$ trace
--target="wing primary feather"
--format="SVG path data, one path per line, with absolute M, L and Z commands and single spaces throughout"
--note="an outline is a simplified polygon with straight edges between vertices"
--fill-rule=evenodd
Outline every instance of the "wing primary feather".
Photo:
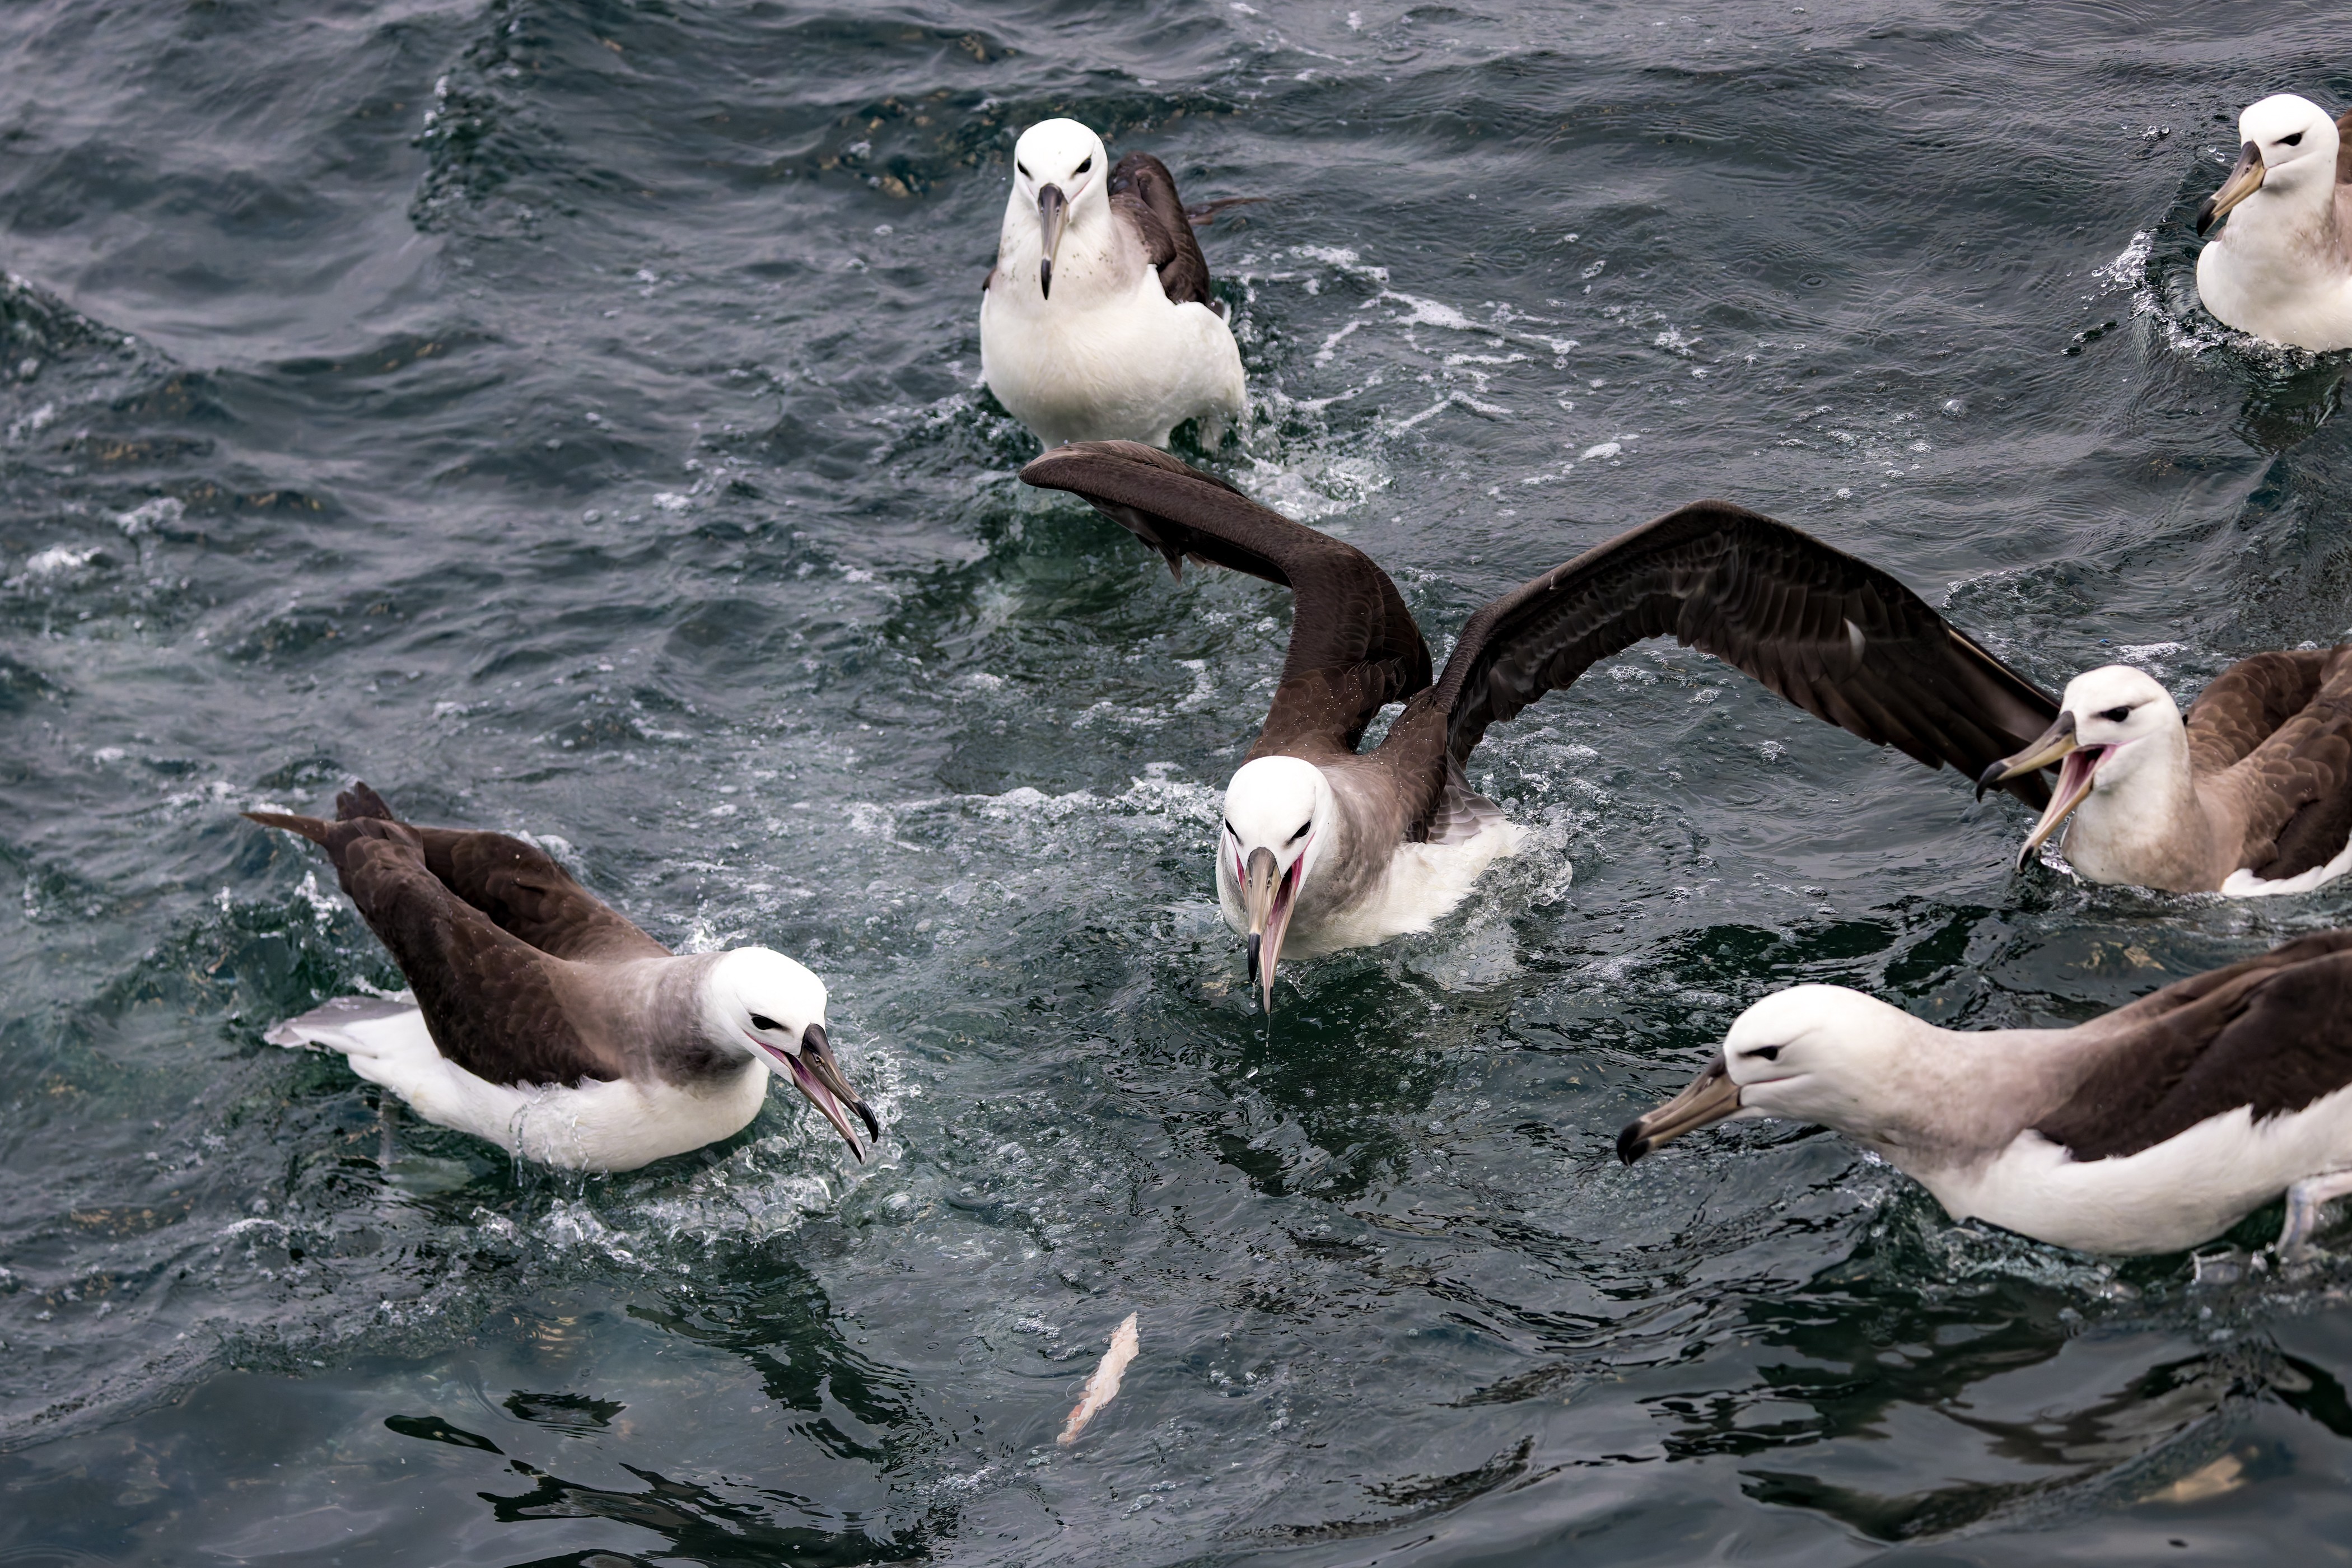
M 1398 758 L 1399 768 L 1424 783 L 1422 822 L 1434 810 L 1448 763 L 1461 767 L 1490 723 L 1507 720 L 1545 693 L 1570 685 L 1595 662 L 1662 633 L 1739 668 L 1797 706 L 1874 743 L 1892 744 L 1928 766 L 1954 765 L 1971 782 L 1996 758 L 2026 744 L 2056 716 L 2057 699 L 1979 647 L 1892 575 L 1791 527 L 1730 503 L 1710 500 L 1686 506 L 1610 540 L 1482 607 L 1467 624 L 1435 685 L 1413 700 L 1444 713 L 1444 753 Z M 1429 747 L 1433 726 L 1401 724 L 1391 732 L 1401 743 Z M 2004 785 L 2036 805 L 2047 795 L 2038 776 Z
M 1252 756 L 1278 752 L 1320 759 L 1352 751 L 1366 726 L 1385 703 L 1407 699 L 1428 686 L 1433 672 L 1427 647 L 1391 580 L 1360 550 L 1259 505 L 1232 485 L 1146 446 L 1128 442 L 1089 442 L 1054 448 L 1023 468 L 1025 483 L 1077 494 L 1176 566 L 1185 557 L 1289 587 L 1294 593 L 1293 628 L 1280 682 Z

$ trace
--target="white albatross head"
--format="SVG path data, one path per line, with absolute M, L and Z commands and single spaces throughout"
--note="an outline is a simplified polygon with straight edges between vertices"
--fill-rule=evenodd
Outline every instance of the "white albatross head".
M 1038 221 L 1038 279 L 1042 297 L 1051 299 L 1054 260 L 1066 224 L 1091 229 L 1097 217 L 1108 218 L 1109 163 L 1105 144 L 1094 132 L 1076 120 L 1058 118 L 1035 123 L 1023 133 L 1014 149 L 1014 180 L 1006 212 L 1005 233 L 1009 239 L 1032 210 Z
M 824 1023 L 828 992 L 821 980 L 798 962 L 767 948 L 751 947 L 727 952 L 707 973 L 702 990 L 705 1027 L 712 1038 L 747 1058 L 771 1061 L 838 1131 L 862 1163 L 866 1149 L 849 1117 L 854 1112 L 873 1138 L 879 1139 L 879 1122 L 859 1095 L 848 1084 L 830 1047 Z
M 1675 1098 L 1626 1125 L 1618 1138 L 1618 1155 L 1627 1165 L 1684 1133 L 1731 1118 L 1771 1117 L 1815 1124 L 1866 1137 L 1888 1119 L 1887 1099 L 1904 1080 L 1908 1048 L 1927 1026 L 1895 1007 L 1845 987 L 1806 984 L 1774 994 L 1751 1005 L 1733 1023 L 1715 1060 Z
M 2019 867 L 2096 790 L 2105 810 L 2136 811 L 2152 820 L 2158 819 L 2158 803 L 2143 798 L 2148 791 L 2174 786 L 2187 763 L 2184 723 L 2176 704 L 2162 686 L 2142 670 L 2113 664 L 2083 673 L 2069 682 L 2061 700 L 2061 714 L 2049 730 L 2022 751 L 1990 765 L 1979 784 L 1980 789 L 2055 763 L 2062 769 L 2050 802 L 2020 851 Z
M 1276 755 L 1254 759 L 1238 770 L 1227 787 L 1219 847 L 1219 883 L 1229 905 L 1238 905 L 1249 945 L 1249 979 L 1261 989 L 1266 1009 L 1271 1010 L 1273 985 L 1283 938 L 1299 894 L 1329 846 L 1337 813 L 1336 798 L 1321 770 L 1300 758 Z
M 2274 199 L 2307 204 L 2332 202 L 2339 140 L 2336 123 L 2320 107 L 2296 94 L 2277 94 L 2249 106 L 2240 117 L 2241 155 L 2223 184 L 2200 206 L 2195 225 L 2200 237 L 2235 207 L 2261 191 Z

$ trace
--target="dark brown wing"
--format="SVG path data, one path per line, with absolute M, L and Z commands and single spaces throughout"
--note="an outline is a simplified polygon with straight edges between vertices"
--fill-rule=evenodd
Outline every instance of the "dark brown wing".
M 1366 725 L 1385 703 L 1405 700 L 1429 685 L 1432 665 L 1425 644 L 1390 578 L 1360 550 L 1258 505 L 1226 484 L 1149 447 L 1129 442 L 1087 442 L 1058 447 L 1032 461 L 1021 473 L 1027 484 L 1077 493 L 1160 553 L 1178 575 L 1186 558 L 1290 586 L 1295 595 L 1293 629 L 1280 684 L 1252 756 L 1280 753 L 1317 758 L 1353 751 Z
M 566 1084 L 623 1077 L 621 1063 L 606 1059 L 582 1038 L 562 1004 L 548 969 L 553 959 L 499 927 L 457 894 L 428 868 L 423 833 L 344 795 L 337 823 L 249 813 L 257 821 L 290 829 L 322 844 L 337 868 L 341 885 L 407 978 L 435 1043 L 445 1058 L 488 1081 L 504 1084 Z
M 1131 152 L 1121 158 L 1112 171 L 1108 188 L 1113 209 L 1136 226 L 1151 265 L 1157 266 L 1163 292 L 1173 304 L 1192 301 L 1213 307 L 1207 265 L 1171 174 L 1163 163 L 1150 153 Z
M 2340 142 L 2336 179 L 2338 184 L 2352 184 L 2352 110 L 2348 110 L 2336 121 Z
M 2200 694 L 2186 718 L 2192 767 L 2201 787 L 2235 795 L 2246 827 L 2240 862 L 2263 879 L 2284 879 L 2326 863 L 2343 848 L 2352 833 L 2352 646 L 2257 654 L 2229 668 Z
M 590 893 L 541 849 L 515 837 L 491 832 L 420 828 L 427 866 L 455 894 L 483 912 L 502 930 L 552 956 L 574 961 L 608 961 L 671 955 L 667 948 Z
M 492 832 L 405 826 L 419 836 L 426 866 L 453 893 L 488 917 L 499 929 L 555 957 L 578 961 L 671 956 L 670 951 L 590 893 L 545 852 L 521 839 Z M 372 817 L 398 821 L 391 807 L 363 782 L 338 796 L 338 821 Z M 252 819 L 300 833 L 323 845 L 331 824 L 276 814 L 247 814 Z
M 2258 1120 L 2298 1110 L 2352 1083 L 2352 931 L 2333 931 L 2298 939 L 2260 957 L 2175 984 L 2112 1014 L 2106 1023 L 2119 1026 L 2112 1054 L 2037 1131 L 2083 1161 L 2128 1156 L 2177 1136 L 2205 1120 L 2244 1107 Z
M 1992 762 L 2023 748 L 2057 717 L 2057 700 L 1979 647 L 1888 574 L 1778 521 L 1722 501 L 1699 501 L 1626 532 L 1486 605 L 1469 620 L 1437 684 L 1411 705 L 1382 743 L 1414 750 L 1433 811 L 1448 766 L 1459 771 L 1490 723 L 1509 719 L 1542 695 L 1570 684 L 1592 663 L 1648 637 L 1667 636 L 1734 664 L 1805 710 L 1874 742 L 1894 746 L 1931 768 L 1949 763 L 1972 779 Z M 2036 806 L 2047 800 L 2046 784 L 2036 774 L 2005 786 Z

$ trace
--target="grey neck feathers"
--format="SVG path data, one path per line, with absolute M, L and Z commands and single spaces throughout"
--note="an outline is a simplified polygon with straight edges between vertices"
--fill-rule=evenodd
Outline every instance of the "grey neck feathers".
M 609 1044 L 625 1064 L 631 1079 L 661 1080 L 682 1086 L 735 1078 L 750 1064 L 746 1049 L 711 1037 L 702 991 L 707 979 L 723 954 L 709 953 L 646 960 L 599 971 L 590 984 L 604 993 L 593 1015 L 608 1021 Z

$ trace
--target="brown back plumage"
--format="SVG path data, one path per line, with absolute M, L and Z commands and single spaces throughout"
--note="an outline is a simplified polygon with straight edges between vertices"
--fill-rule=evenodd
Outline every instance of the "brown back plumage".
M 2332 859 L 2352 836 L 2352 644 L 2327 648 L 2257 653 L 2228 668 L 2200 694 L 2185 717 L 2192 772 L 2200 789 L 2226 793 L 2235 800 L 2245 827 L 2237 862 L 2268 881 L 2293 877 Z
M 339 795 L 335 822 L 286 814 L 251 811 L 249 819 L 299 834 L 326 849 L 345 891 L 407 978 L 435 1043 L 444 1056 L 489 1082 L 509 1084 L 564 1083 L 623 1077 L 624 1067 L 606 1044 L 583 1038 L 564 1007 L 553 970 L 563 962 L 667 956 L 669 951 L 587 892 L 541 849 L 503 834 L 415 826 L 399 821 L 380 796 L 362 782 Z
M 1132 151 L 1120 158 L 1111 172 L 1107 190 L 1113 208 L 1132 222 L 1142 237 L 1148 258 L 1158 269 L 1162 290 L 1171 303 L 1197 302 L 1215 308 L 1207 264 L 1169 170 L 1155 155 Z
M 2202 1121 L 2245 1106 L 2256 1120 L 2299 1110 L 2352 1081 L 2352 931 L 2331 931 L 2293 941 L 2258 957 L 2174 984 L 2111 1014 L 2095 1027 L 2116 1034 L 2119 1045 L 2036 1130 L 2083 1161 L 2128 1156 L 2179 1135 Z

